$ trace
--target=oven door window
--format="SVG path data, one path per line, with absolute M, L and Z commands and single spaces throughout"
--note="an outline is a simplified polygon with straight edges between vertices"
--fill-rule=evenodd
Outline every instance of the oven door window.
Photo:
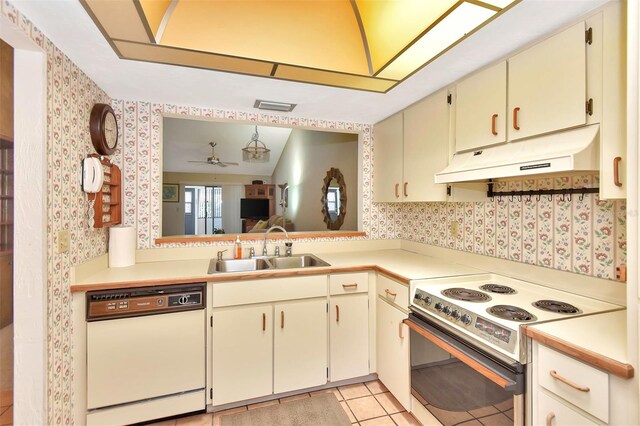
M 412 395 L 432 414 L 444 425 L 457 425 L 469 421 L 473 424 L 479 424 L 471 421 L 476 419 L 483 424 L 513 424 L 513 407 L 514 395 L 483 376 L 448 352 L 442 349 L 413 330 L 411 330 L 411 381 Z

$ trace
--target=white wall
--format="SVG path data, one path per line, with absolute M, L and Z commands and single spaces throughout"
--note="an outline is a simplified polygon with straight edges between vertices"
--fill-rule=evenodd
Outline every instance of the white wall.
M 341 230 L 357 230 L 358 156 L 358 135 L 294 129 L 291 134 L 272 177 L 272 183 L 277 184 L 289 183 L 289 206 L 285 216 L 293 222 L 296 231 L 315 231 L 328 230 L 323 218 L 321 198 L 325 175 L 332 167 L 340 169 L 344 177 L 347 189 L 347 213 Z M 276 202 L 280 202 L 280 192 L 279 187 L 276 192 Z M 277 203 L 277 213 L 281 215 L 282 211 Z
M 222 184 L 222 227 L 226 234 L 241 233 L 242 229 L 240 215 L 240 199 L 244 197 L 244 185 L 240 184 Z
M 47 334 L 45 314 L 47 310 L 46 255 L 47 234 L 46 197 L 45 109 L 46 101 L 46 59 L 41 49 L 28 40 L 22 32 L 6 22 L 4 16 L 0 16 L 0 37 L 14 48 L 14 127 L 15 149 L 14 155 L 15 185 L 14 225 L 16 230 L 14 238 L 14 381 L 13 414 L 14 424 L 46 424 L 47 402 L 46 397 L 47 361 L 46 348 Z

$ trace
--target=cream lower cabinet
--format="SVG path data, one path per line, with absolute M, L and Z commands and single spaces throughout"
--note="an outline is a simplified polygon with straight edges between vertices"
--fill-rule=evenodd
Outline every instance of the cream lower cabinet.
M 237 306 L 221 309 L 213 312 L 213 355 L 214 365 L 213 384 L 215 405 L 254 398 L 271 394 L 273 389 L 273 304 L 263 304 L 261 305 Z
M 274 305 L 275 317 L 274 341 L 273 386 L 274 393 L 279 393 L 321 385 L 327 383 L 327 303 L 325 298 L 317 299 L 281 302 Z
M 219 405 L 279 393 L 321 385 L 327 383 L 327 305 L 326 298 L 289 301 L 279 303 L 230 307 L 213 311 L 213 405 Z
M 321 385 L 327 382 L 327 354 L 328 350 L 327 323 L 327 274 L 292 278 L 264 279 L 216 283 L 212 285 L 211 300 L 211 341 L 212 371 L 211 382 L 212 404 L 218 406 L 273 394 Z
M 531 395 L 532 417 L 531 424 L 536 425 L 567 426 L 580 425 L 623 425 L 638 424 L 636 407 L 630 409 L 629 404 L 637 402 L 632 395 L 637 395 L 633 381 L 615 376 L 586 363 L 534 341 L 532 353 L 532 376 L 531 385 L 528 391 Z
M 369 373 L 369 320 L 368 293 L 360 293 L 348 295 L 332 296 L 330 302 L 329 310 L 330 332 L 330 381 L 334 382 L 354 377 L 365 376 Z
M 407 327 L 402 321 L 407 318 L 407 314 L 378 295 L 377 302 L 377 324 L 376 335 L 377 369 L 378 377 L 394 396 L 406 409 L 410 412 L 410 369 L 409 346 L 409 333 Z

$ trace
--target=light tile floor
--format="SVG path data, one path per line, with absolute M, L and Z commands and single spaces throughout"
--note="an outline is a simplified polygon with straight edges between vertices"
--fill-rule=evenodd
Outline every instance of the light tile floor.
M 399 402 L 391 395 L 381 382 L 376 380 L 369 382 L 356 384 L 296 395 L 285 398 L 250 405 L 213 413 L 184 417 L 156 423 L 149 426 L 220 426 L 220 418 L 225 415 L 236 413 L 241 411 L 254 409 L 309 397 L 313 395 L 324 393 L 334 393 L 353 425 L 366 426 L 416 426 L 421 425 L 410 413 L 406 412 Z

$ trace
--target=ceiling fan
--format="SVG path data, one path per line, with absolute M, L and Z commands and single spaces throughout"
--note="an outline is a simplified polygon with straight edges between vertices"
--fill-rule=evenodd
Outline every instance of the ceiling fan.
M 239 165 L 239 163 L 233 162 L 223 162 L 216 156 L 215 151 L 215 147 L 218 143 L 210 142 L 209 145 L 211 146 L 212 152 L 211 156 L 207 157 L 206 161 L 187 161 L 190 163 L 195 163 L 206 164 L 223 167 L 226 167 L 230 165 Z

